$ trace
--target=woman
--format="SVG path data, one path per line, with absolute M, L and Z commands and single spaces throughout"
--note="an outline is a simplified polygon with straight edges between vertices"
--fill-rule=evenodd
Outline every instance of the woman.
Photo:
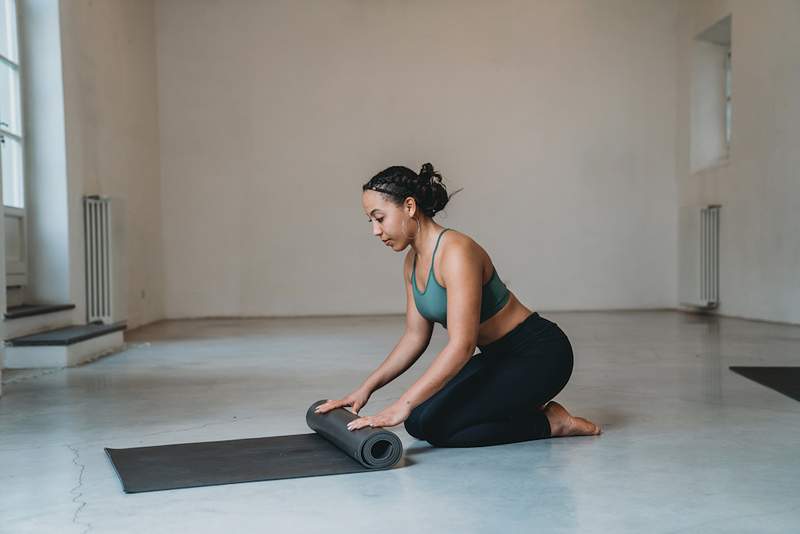
M 366 427 L 391 427 L 404 422 L 408 434 L 437 446 L 464 447 L 504 444 L 550 437 L 601 434 L 600 427 L 583 418 L 573 416 L 559 403 L 550 401 L 567 383 L 573 368 L 573 352 L 568 338 L 557 325 L 524 306 L 502 283 L 487 253 L 467 235 L 439 225 L 432 219 L 450 200 L 440 174 L 427 162 L 418 174 L 403 166 L 392 166 L 374 176 L 362 188 L 362 203 L 375 235 L 395 252 L 411 247 L 404 260 L 404 277 L 407 297 L 406 330 L 399 343 L 362 385 L 341 400 L 329 400 L 317 408 L 318 414 L 349 405 L 355 414 L 366 404 L 371 394 L 407 370 L 427 348 L 436 321 L 448 329 L 449 341 L 420 378 L 397 401 L 376 415 L 357 418 L 347 425 L 350 430 Z

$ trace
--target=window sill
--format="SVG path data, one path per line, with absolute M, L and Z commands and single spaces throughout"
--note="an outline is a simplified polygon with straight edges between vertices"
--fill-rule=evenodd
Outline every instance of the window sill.
M 710 165 L 701 169 L 692 172 L 690 176 L 701 176 L 708 173 L 727 167 L 730 163 L 730 157 L 725 157 Z

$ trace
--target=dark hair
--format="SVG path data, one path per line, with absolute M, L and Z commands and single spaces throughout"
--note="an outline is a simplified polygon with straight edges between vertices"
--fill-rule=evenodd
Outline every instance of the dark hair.
M 401 205 L 404 199 L 410 196 L 414 198 L 422 212 L 429 217 L 433 217 L 436 213 L 444 209 L 450 198 L 464 188 L 460 189 L 449 196 L 441 175 L 435 171 L 431 163 L 425 163 L 418 174 L 404 166 L 392 166 L 385 169 L 374 176 L 362 187 L 362 191 L 373 190 L 384 194 L 397 205 Z

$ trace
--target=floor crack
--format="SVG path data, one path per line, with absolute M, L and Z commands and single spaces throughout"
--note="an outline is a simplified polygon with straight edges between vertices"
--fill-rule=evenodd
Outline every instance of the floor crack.
M 83 534 L 88 533 L 92 527 L 91 523 L 80 523 L 78 520 L 78 516 L 83 509 L 87 504 L 87 502 L 81 498 L 83 494 L 80 490 L 83 484 L 83 475 L 85 468 L 85 464 L 79 462 L 80 457 L 79 448 L 66 445 L 73 453 L 73 464 L 80 468 L 77 485 L 70 490 L 70 494 L 73 495 L 72 502 L 79 505 L 73 516 L 72 522 L 77 525 L 86 525 Z

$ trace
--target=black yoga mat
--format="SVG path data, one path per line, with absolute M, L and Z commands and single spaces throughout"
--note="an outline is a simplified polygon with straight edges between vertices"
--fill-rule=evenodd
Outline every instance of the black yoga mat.
M 762 385 L 766 386 L 795 400 L 800 401 L 800 367 L 773 367 L 751 366 L 730 366 L 731 370 Z
M 323 414 L 314 413 L 315 408 L 326 400 L 318 400 L 306 412 L 306 422 L 315 433 L 230 440 L 115 449 L 105 448 L 126 493 L 130 493 L 223 484 L 371 471 L 391 468 L 400 460 L 403 452 L 402 443 L 396 434 L 386 429 L 368 427 L 352 431 L 346 428 L 347 423 L 360 417 L 343 408 L 338 408 Z

